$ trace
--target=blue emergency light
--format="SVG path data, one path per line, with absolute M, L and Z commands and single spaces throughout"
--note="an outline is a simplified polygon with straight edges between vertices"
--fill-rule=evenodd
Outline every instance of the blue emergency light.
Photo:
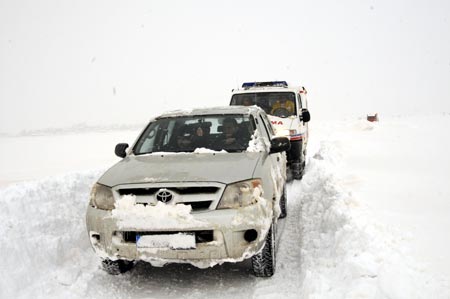
M 288 87 L 288 85 L 286 81 L 269 81 L 265 82 L 246 82 L 242 84 L 242 88 L 261 87 L 277 86 L 284 87 Z

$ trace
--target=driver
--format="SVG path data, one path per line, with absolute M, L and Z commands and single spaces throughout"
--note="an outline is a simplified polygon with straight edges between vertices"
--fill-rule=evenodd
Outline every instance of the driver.
M 186 126 L 181 127 L 179 134 L 177 137 L 177 143 L 178 149 L 180 149 L 184 150 L 190 147 L 192 142 L 192 136 L 188 126 L 184 125 Z
M 252 99 L 249 97 L 244 97 L 242 101 L 242 105 L 245 106 L 250 106 L 254 105 Z
M 291 116 L 295 111 L 295 106 L 293 102 L 284 98 L 279 98 L 281 99 L 277 100 L 273 106 L 270 114 L 273 115 L 275 114 L 276 110 L 283 109 L 289 112 Z
M 243 147 L 242 140 L 238 137 L 240 137 L 238 133 L 239 127 L 238 123 L 237 123 L 236 119 L 235 119 L 231 117 L 228 117 L 223 120 L 223 132 L 221 137 L 216 144 L 216 146 L 220 147 L 220 149 L 231 150 L 237 150 L 242 148 Z

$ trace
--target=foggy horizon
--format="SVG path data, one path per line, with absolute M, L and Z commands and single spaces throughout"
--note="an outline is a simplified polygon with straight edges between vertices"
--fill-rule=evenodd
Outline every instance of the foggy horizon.
M 330 1 L 313 2 L 281 1 L 275 4 L 267 1 L 228 2 L 188 1 L 156 2 L 138 1 L 126 4 L 118 1 L 14 1 L 0 0 L 0 133 L 15 133 L 25 130 L 68 127 L 83 123 L 88 125 L 139 124 L 164 111 L 197 107 L 228 105 L 232 89 L 247 81 L 285 80 L 292 84 L 306 86 L 312 120 L 335 118 L 340 115 L 363 115 L 377 112 L 381 115 L 388 115 L 450 112 L 450 3 L 445 1 L 348 1 L 337 3 Z

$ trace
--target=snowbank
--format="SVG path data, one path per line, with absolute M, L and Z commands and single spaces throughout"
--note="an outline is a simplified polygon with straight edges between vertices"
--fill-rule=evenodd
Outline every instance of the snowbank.
M 86 232 L 84 215 L 88 201 L 88 195 L 92 185 L 103 171 L 93 171 L 91 172 L 70 174 L 38 181 L 13 185 L 0 190 L 0 196 L 3 206 L 0 210 L 0 217 L 2 224 L 0 228 L 0 251 L 2 258 L 2 269 L 0 279 L 0 298 L 35 298 L 58 297 L 63 288 L 67 293 L 65 297 L 81 298 L 86 290 L 93 269 L 98 267 L 98 260 L 92 253 Z
M 337 175 L 340 170 L 342 157 L 340 141 L 328 141 L 322 143 L 318 152 L 309 161 L 304 179 L 294 190 L 300 194 L 302 237 L 302 286 L 300 290 L 301 297 L 308 298 L 432 298 L 449 298 L 448 281 L 440 281 L 428 274 L 410 255 L 405 237 L 380 222 L 375 218 L 362 199 L 354 197 L 350 191 L 345 188 Z M 370 129 L 371 126 L 364 126 L 363 130 Z

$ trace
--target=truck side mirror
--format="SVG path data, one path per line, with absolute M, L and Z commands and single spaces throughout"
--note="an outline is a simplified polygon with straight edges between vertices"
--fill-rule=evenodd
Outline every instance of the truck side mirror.
M 286 151 L 288 151 L 290 148 L 290 142 L 289 138 L 280 136 L 281 137 L 274 137 L 271 141 L 270 155 L 271 154 Z
M 119 157 L 124 158 L 126 155 L 126 149 L 130 146 L 126 143 L 120 143 L 115 146 L 115 154 Z
M 309 109 L 302 109 L 302 112 L 301 119 L 304 123 L 305 121 L 305 123 L 310 121 L 310 114 L 308 110 Z

